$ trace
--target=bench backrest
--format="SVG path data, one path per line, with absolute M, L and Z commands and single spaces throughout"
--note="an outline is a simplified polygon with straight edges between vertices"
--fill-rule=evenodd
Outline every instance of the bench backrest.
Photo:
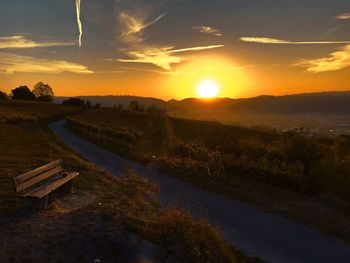
M 14 180 L 16 188 L 16 192 L 24 192 L 24 191 L 41 182 L 46 180 L 51 177 L 61 173 L 63 170 L 62 164 L 60 160 L 58 160 L 45 165 L 40 167 L 33 170 L 20 175 L 14 178 Z

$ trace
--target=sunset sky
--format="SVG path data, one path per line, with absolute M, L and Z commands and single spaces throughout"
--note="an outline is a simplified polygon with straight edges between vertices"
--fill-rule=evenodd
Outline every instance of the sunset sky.
M 158 0 L 0 0 L 0 90 L 8 91 L 19 85 L 31 86 L 40 81 L 50 84 L 57 95 L 65 96 L 86 95 L 132 95 L 157 97 L 165 99 L 197 97 L 196 87 L 203 81 L 214 81 L 220 87 L 218 97 L 247 97 L 265 94 L 280 95 L 319 91 L 350 90 L 350 1 L 344 0 Z

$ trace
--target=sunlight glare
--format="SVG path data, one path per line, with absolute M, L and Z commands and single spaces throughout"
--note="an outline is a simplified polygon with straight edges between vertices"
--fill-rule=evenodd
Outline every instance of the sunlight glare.
M 217 96 L 219 92 L 219 88 L 218 84 L 214 81 L 210 80 L 205 80 L 198 84 L 197 90 L 198 96 L 201 98 L 213 98 Z

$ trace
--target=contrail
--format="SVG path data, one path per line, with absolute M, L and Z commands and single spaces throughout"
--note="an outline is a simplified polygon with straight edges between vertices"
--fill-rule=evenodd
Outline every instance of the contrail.
M 262 37 L 242 37 L 241 36 L 240 41 L 245 42 L 255 43 L 266 44 L 281 44 L 298 45 L 317 44 L 349 44 L 350 42 L 350 41 L 293 41 L 277 39 Z
M 82 36 L 83 32 L 81 20 L 80 16 L 81 6 L 81 0 L 76 0 L 76 7 L 77 19 L 77 23 L 79 31 L 79 48 L 81 47 L 82 43 Z

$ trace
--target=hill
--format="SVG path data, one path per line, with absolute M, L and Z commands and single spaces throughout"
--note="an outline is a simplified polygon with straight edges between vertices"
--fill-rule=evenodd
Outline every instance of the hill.
M 146 107 L 153 105 L 167 109 L 169 115 L 180 118 L 217 121 L 224 123 L 241 125 L 250 127 L 255 126 L 264 126 L 273 127 L 279 129 L 290 129 L 298 127 L 305 127 L 317 131 L 327 132 L 336 130 L 339 133 L 343 133 L 350 134 L 350 126 L 346 124 L 347 119 L 350 115 L 350 92 L 326 92 L 322 93 L 317 93 L 301 94 L 281 96 L 262 96 L 242 99 L 220 98 L 205 100 L 193 98 L 189 98 L 182 100 L 174 100 L 165 101 L 160 99 L 143 97 L 129 96 L 82 96 L 78 98 L 89 100 L 93 103 L 100 102 L 103 106 L 110 107 L 120 104 L 126 106 L 132 101 L 137 101 Z M 62 102 L 65 98 L 56 98 L 56 102 Z
M 321 93 L 301 94 L 276 97 L 278 96 L 264 96 L 243 100 L 231 105 L 230 109 L 233 113 L 257 114 L 312 114 L 316 113 L 323 114 L 346 115 L 350 115 L 350 92 L 334 92 L 330 93 Z

